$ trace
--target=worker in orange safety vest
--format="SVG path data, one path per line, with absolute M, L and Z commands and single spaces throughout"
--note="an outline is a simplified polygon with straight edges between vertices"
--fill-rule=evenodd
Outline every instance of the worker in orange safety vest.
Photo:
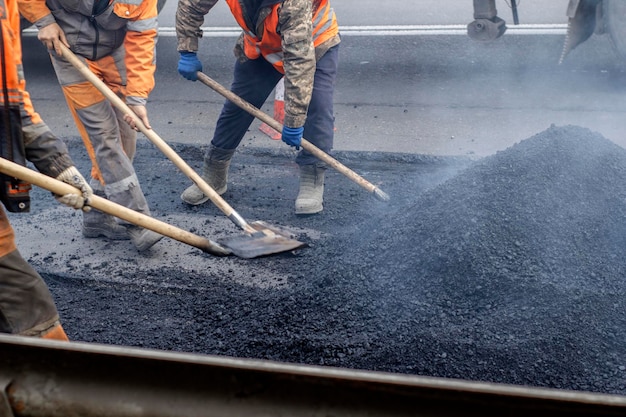
M 21 14 L 38 28 L 38 38 L 48 48 L 54 69 L 79 132 L 92 162 L 91 184 L 95 194 L 143 214 L 150 215 L 150 211 L 133 166 L 137 137 L 135 121 L 112 105 L 104 95 L 76 68 L 62 56 L 60 44 L 64 44 L 97 76 L 133 110 L 146 127 L 150 128 L 146 106 L 148 97 L 155 84 L 157 29 L 157 0 L 18 0 Z M 95 210 L 83 215 L 82 234 L 89 238 L 103 237 L 114 240 L 130 239 L 140 253 L 150 248 L 162 238 L 160 234 Z
M 334 133 L 333 95 L 337 72 L 340 37 L 336 16 L 328 0 L 225 0 L 243 31 L 235 47 L 236 60 L 231 91 L 257 108 L 261 107 L 278 82 L 284 77 L 284 119 L 281 140 L 299 150 L 303 136 L 322 151 L 329 153 L 333 147 Z M 218 119 L 211 143 L 204 157 L 203 178 L 219 195 L 227 191 L 227 177 L 231 158 L 253 120 L 254 116 L 227 100 Z M 178 72 L 187 79 L 196 82 L 198 71 L 202 71 L 202 62 L 197 58 L 198 40 L 202 35 L 201 25 L 205 16 L 218 0 L 179 0 L 176 16 L 177 48 L 180 54 Z M 299 168 L 299 191 L 295 203 L 295 213 L 299 215 L 315 214 L 323 211 L 324 175 L 327 165 L 303 148 L 295 158 Z M 196 185 L 191 185 L 181 194 L 181 199 L 191 205 L 201 204 L 209 200 Z
M 74 165 L 64 142 L 57 138 L 34 110 L 29 95 L 26 90 L 21 61 L 22 55 L 20 39 L 20 19 L 16 0 L 0 0 L 0 90 L 0 102 L 2 106 L 0 121 L 0 155 L 7 159 L 10 155 L 17 155 L 19 150 L 40 172 L 70 184 L 81 190 L 82 195 L 69 194 L 64 196 L 55 196 L 60 202 L 76 209 L 89 210 L 88 201 L 92 194 L 92 189 Z M 23 258 L 16 247 L 14 230 L 10 224 L 4 206 L 8 209 L 12 206 L 6 196 L 11 194 L 12 182 L 3 177 L 0 181 L 0 187 L 7 187 L 0 208 L 0 332 L 62 340 L 68 340 L 60 321 L 52 295 L 42 278 Z

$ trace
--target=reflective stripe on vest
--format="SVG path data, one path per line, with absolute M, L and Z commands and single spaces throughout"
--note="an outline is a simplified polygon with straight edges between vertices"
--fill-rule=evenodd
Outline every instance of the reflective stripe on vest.
M 280 36 L 276 30 L 279 22 L 278 11 L 280 4 L 271 6 L 272 10 L 265 19 L 263 33 L 260 40 L 247 25 L 240 4 L 238 0 L 226 0 L 237 22 L 244 31 L 244 53 L 250 59 L 256 59 L 262 56 L 276 68 L 279 72 L 284 73 L 283 62 L 282 41 Z M 314 48 L 318 46 L 329 39 L 337 35 L 339 30 L 335 14 L 328 0 L 321 0 L 319 5 L 313 16 L 312 23 L 313 33 L 312 31 Z

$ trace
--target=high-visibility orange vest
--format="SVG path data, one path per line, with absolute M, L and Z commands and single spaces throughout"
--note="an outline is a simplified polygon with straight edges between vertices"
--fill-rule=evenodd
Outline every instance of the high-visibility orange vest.
M 276 31 L 279 22 L 278 11 L 280 4 L 275 4 L 271 7 L 271 11 L 265 19 L 263 33 L 260 40 L 248 26 L 245 20 L 244 13 L 238 0 L 226 0 L 234 17 L 244 31 L 244 53 L 250 59 L 256 59 L 262 56 L 269 62 L 279 71 L 284 74 L 282 46 L 281 36 Z M 313 15 L 313 43 L 315 47 L 338 34 L 339 30 L 335 14 L 328 0 L 321 0 Z
M 4 95 L 1 81 L 4 77 L 6 81 L 10 105 L 20 105 L 22 98 L 19 87 L 19 79 L 18 70 L 15 64 L 16 54 L 21 61 L 21 50 L 19 42 L 19 16 L 17 12 L 17 2 L 11 0 L 7 4 L 5 0 L 0 0 L 0 19 L 3 55 L 0 59 L 4 59 L 6 72 L 2 73 L 2 68 L 0 65 L 0 100 L 0 107 L 4 106 Z M 0 203 L 0 257 L 16 250 L 14 232 L 8 220 L 6 213 Z
M 2 49 L 4 54 L 5 72 L 0 74 L 5 81 L 7 89 L 10 106 L 19 106 L 23 101 L 18 70 L 21 70 L 21 46 L 19 42 L 20 32 L 19 27 L 19 16 L 17 10 L 17 2 L 0 0 L 0 17 L 2 28 Z M 4 94 L 0 91 L 0 104 L 4 103 Z M 3 89 L 1 82 L 0 84 L 0 90 Z M 1 72 L 3 67 L 0 67 Z

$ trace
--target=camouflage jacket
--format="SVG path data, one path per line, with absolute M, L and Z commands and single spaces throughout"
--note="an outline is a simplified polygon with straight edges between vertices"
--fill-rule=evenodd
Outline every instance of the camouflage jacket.
M 328 49 L 340 43 L 340 35 L 335 36 L 314 48 L 312 40 L 312 0 L 282 0 L 279 12 L 279 23 L 277 31 L 281 34 L 285 72 L 285 114 L 284 125 L 291 127 L 303 126 L 306 119 L 306 114 L 312 93 L 316 62 Z M 198 39 L 202 37 L 202 31 L 201 26 L 204 22 L 204 17 L 217 2 L 217 0 L 179 0 L 176 14 L 177 50 L 194 52 L 198 51 Z M 257 33 L 263 33 L 264 21 L 270 11 L 270 6 L 261 10 L 255 23 Z M 242 61 L 248 59 L 243 52 L 243 33 L 239 38 L 234 49 L 235 56 Z

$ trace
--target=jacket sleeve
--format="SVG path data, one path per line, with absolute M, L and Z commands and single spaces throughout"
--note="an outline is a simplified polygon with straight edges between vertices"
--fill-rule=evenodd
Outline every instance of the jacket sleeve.
M 282 38 L 283 60 L 285 75 L 285 95 L 284 99 L 285 105 L 285 112 L 284 125 L 290 127 L 299 127 L 304 125 L 307 111 L 311 98 L 316 65 L 315 50 L 312 37 L 312 2 L 308 0 L 284 0 L 279 11 L 279 28 Z
M 45 0 L 19 0 L 18 5 L 19 11 L 22 16 L 30 22 L 36 25 L 37 28 L 40 29 L 56 22 L 50 10 L 47 6 Z
M 48 176 L 56 177 L 63 171 L 74 164 L 69 155 L 67 147 L 64 142 L 54 135 L 48 126 L 44 123 L 39 114 L 35 112 L 29 94 L 26 90 L 26 83 L 23 72 L 21 58 L 21 44 L 19 36 L 12 37 L 13 63 L 17 69 L 17 87 L 21 96 L 20 111 L 23 138 L 27 159 L 34 164 L 37 170 Z M 13 30 L 19 34 L 19 22 L 16 18 Z M 41 1 L 43 7 L 42 12 L 44 16 L 49 15 L 49 11 Z
M 158 19 L 157 0 L 143 0 L 137 7 L 127 3 L 115 3 L 115 13 L 121 17 L 128 18 L 127 31 L 124 42 L 124 46 L 126 51 L 125 62 L 127 74 L 127 83 L 126 102 L 130 105 L 145 105 L 149 96 L 155 85 L 154 75 L 156 68 L 156 47 L 158 36 Z
M 203 33 L 201 27 L 204 22 L 204 17 L 217 2 L 217 0 L 179 0 L 176 13 L 176 18 L 177 50 L 194 52 L 198 51 L 198 39 L 202 37 Z
M 34 110 L 28 93 L 24 89 L 23 94 L 23 105 L 21 110 L 22 120 L 22 130 L 26 154 L 26 158 L 35 165 L 38 171 L 44 174 L 52 177 L 56 177 L 67 168 L 74 165 L 73 161 L 69 155 L 67 147 L 63 141 L 54 135 L 50 129 L 41 118 Z

